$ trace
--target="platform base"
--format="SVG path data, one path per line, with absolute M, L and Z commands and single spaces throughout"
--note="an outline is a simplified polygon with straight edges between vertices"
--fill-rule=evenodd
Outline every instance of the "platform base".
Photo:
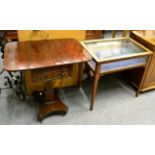
M 35 99 L 38 103 L 39 107 L 39 110 L 37 116 L 38 121 L 42 121 L 44 118 L 54 115 L 62 115 L 62 116 L 66 114 L 68 110 L 68 107 L 62 102 L 58 96 L 57 90 L 55 89 L 51 92 L 52 91 L 48 92 L 43 92 L 45 91 L 39 92 L 34 92 L 33 95 Z

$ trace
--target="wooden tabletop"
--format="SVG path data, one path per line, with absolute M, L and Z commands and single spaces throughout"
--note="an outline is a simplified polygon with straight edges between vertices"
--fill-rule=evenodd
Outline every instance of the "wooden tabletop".
M 50 67 L 54 66 L 72 64 L 83 62 L 91 60 L 91 57 L 78 41 L 74 39 L 57 39 L 53 40 L 49 40 L 33 41 L 17 42 L 13 42 L 7 43 L 5 47 L 4 62 L 4 69 L 8 71 L 9 71 L 30 70 L 40 68 Z
M 141 38 L 142 38 L 146 41 L 147 41 L 153 45 L 155 45 L 155 30 L 138 30 L 136 31 L 132 31 L 132 33 L 136 35 Z

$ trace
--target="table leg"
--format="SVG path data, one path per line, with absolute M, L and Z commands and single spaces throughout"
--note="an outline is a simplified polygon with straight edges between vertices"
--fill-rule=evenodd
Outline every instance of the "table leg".
M 37 115 L 38 121 L 41 121 L 45 118 L 52 115 L 65 115 L 67 112 L 68 111 L 68 107 L 65 105 L 64 104 L 60 99 L 58 95 L 58 93 L 56 88 L 52 89 L 50 87 L 50 91 L 47 87 L 51 86 L 50 85 L 49 83 L 46 83 L 46 86 L 45 91 L 35 92 L 33 94 L 34 97 L 37 102 L 38 102 L 39 106 L 39 110 Z
M 99 77 L 100 77 L 99 74 L 100 68 L 100 64 L 96 64 L 95 75 L 94 73 L 93 84 L 91 97 L 91 101 L 90 110 L 92 111 L 94 106 L 94 102 L 95 98 L 98 85 Z

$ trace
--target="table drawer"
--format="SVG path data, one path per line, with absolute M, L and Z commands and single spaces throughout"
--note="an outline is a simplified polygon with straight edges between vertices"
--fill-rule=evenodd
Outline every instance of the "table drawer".
M 33 83 L 49 80 L 56 80 L 65 78 L 69 78 L 71 77 L 72 69 L 72 65 L 65 65 L 67 66 L 62 66 L 47 68 L 34 70 L 30 73 L 32 73 L 32 81 Z

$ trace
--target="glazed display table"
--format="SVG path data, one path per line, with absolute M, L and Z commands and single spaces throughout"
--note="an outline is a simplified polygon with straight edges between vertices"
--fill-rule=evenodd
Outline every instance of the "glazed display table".
M 93 77 L 93 86 L 92 90 L 91 101 L 90 110 L 93 110 L 94 102 L 98 85 L 98 82 L 101 76 L 108 74 L 131 69 L 140 67 L 144 67 L 145 69 L 144 74 L 143 72 L 143 77 L 139 86 L 137 90 L 137 96 L 139 94 L 146 71 L 151 58 L 152 52 L 147 49 L 130 38 L 121 38 L 119 39 L 99 39 L 87 41 L 82 42 L 82 44 L 87 50 L 91 55 L 93 58 L 93 60 L 88 62 L 89 69 L 92 71 Z
M 4 62 L 4 69 L 8 71 L 22 71 L 30 70 L 31 74 L 32 82 L 35 84 L 42 82 L 44 83 L 44 90 L 40 91 L 34 91 L 33 94 L 34 98 L 38 101 L 39 105 L 38 120 L 41 121 L 46 117 L 52 114 L 59 114 L 64 115 L 68 111 L 68 107 L 64 105 L 58 96 L 57 92 L 57 88 L 53 85 L 52 85 L 55 80 L 60 79 L 59 83 L 62 82 L 61 79 L 70 78 L 73 76 L 73 64 L 78 64 L 80 69 L 79 68 L 78 80 L 77 85 L 79 85 L 82 78 L 82 73 L 83 63 L 87 61 L 91 60 L 91 57 L 78 41 L 74 39 L 56 39 L 54 40 L 28 41 L 22 42 L 15 42 L 7 43 L 5 47 Z

